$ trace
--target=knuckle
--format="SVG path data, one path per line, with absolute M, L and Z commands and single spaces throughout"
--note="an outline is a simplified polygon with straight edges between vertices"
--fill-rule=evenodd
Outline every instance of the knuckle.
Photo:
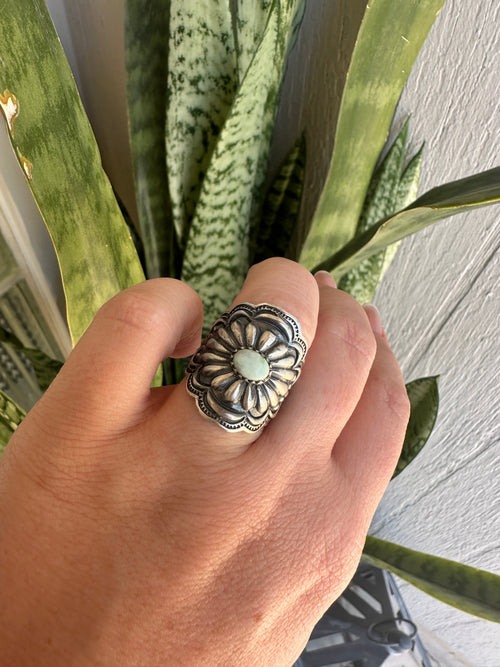
M 410 414 L 410 403 L 406 389 L 402 381 L 398 381 L 390 378 L 378 375 L 375 380 L 380 403 L 387 408 L 397 421 L 403 425 L 407 424 Z
M 368 324 L 359 318 L 344 318 L 334 333 L 348 348 L 351 359 L 359 362 L 360 358 L 363 365 L 367 363 L 371 366 L 375 357 L 376 351 L 376 341 L 372 331 Z
M 103 320 L 111 320 L 117 329 L 133 329 L 141 331 L 148 331 L 155 327 L 161 325 L 162 313 L 155 303 L 153 299 L 142 293 L 132 290 L 127 290 L 113 298 L 102 306 L 97 314 L 96 319 Z

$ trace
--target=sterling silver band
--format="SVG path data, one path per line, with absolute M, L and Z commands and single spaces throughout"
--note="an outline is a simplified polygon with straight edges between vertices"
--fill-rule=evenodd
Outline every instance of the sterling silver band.
M 277 412 L 288 392 L 299 376 L 307 348 L 306 343 L 302 337 L 299 323 L 293 316 L 272 305 L 242 303 L 222 315 L 215 323 L 199 349 L 193 356 L 187 368 L 187 388 L 189 393 L 194 396 L 200 412 L 214 421 L 227 431 L 238 431 L 255 432 L 262 428 Z

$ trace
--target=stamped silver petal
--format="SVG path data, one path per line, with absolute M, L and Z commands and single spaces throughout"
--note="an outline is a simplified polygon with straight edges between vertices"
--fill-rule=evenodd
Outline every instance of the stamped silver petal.
M 298 329 L 295 328 L 290 321 L 270 312 L 257 316 L 257 321 L 261 320 L 266 323 L 265 327 L 267 330 L 270 326 L 282 335 L 290 342 L 293 340 L 295 335 L 298 334 Z
M 216 333 L 220 339 L 228 348 L 233 350 L 237 348 L 236 342 L 229 332 L 229 331 L 223 328 L 219 328 Z
M 256 385 L 256 405 L 252 410 L 252 414 L 255 418 L 257 416 L 261 416 L 267 411 L 269 407 L 269 403 L 267 394 L 264 385 Z
M 291 368 L 295 365 L 296 361 L 296 356 L 290 355 L 276 360 L 272 363 L 273 368 L 279 368 L 281 373 L 281 369 L 286 369 Z
M 235 377 L 232 370 L 224 374 L 214 377 L 211 382 L 211 386 L 216 389 L 221 389 L 225 387 L 230 381 L 234 381 Z
M 218 352 L 206 351 L 197 356 L 197 360 L 205 364 L 223 364 L 227 365 L 229 358 L 229 352 L 226 352 L 226 355 L 222 355 Z
M 228 364 L 223 362 L 219 363 L 214 363 L 209 364 L 205 365 L 199 371 L 204 373 L 203 374 L 208 376 L 217 375 L 228 370 Z
M 244 324 L 241 320 L 242 319 L 238 319 L 233 321 L 230 325 L 230 329 L 235 339 L 240 347 L 245 347 Z
M 289 349 L 288 345 L 281 343 L 276 345 L 268 352 L 267 352 L 266 356 L 269 360 L 274 361 L 282 358 L 288 355 Z
M 205 397 L 205 401 L 208 407 L 219 417 L 230 423 L 238 423 L 244 419 L 244 413 L 236 413 L 232 410 L 227 409 L 213 396 L 211 391 L 208 391 Z
M 220 341 L 214 337 L 210 337 L 206 343 L 206 350 L 215 352 L 223 356 L 227 355 L 231 353 L 233 347 L 232 342 L 230 346 L 231 350 L 230 350 Z
M 274 377 L 268 382 L 268 386 L 270 384 L 281 398 L 285 398 L 289 391 L 290 385 L 283 381 Z
M 246 325 L 245 329 L 246 347 L 250 348 L 254 347 L 257 339 L 258 334 L 258 330 L 256 326 L 251 322 Z
M 251 383 L 248 383 L 242 400 L 242 407 L 247 411 L 249 411 L 255 407 L 257 400 L 257 394 L 255 385 Z
M 261 335 L 258 341 L 257 348 L 260 352 L 264 352 L 271 348 L 276 342 L 277 338 L 275 334 L 268 330 L 265 330 Z
M 271 378 L 272 379 L 282 380 L 290 384 L 295 382 L 298 376 L 298 371 L 290 369 L 276 368 L 273 364 Z
M 280 397 L 273 387 L 270 386 L 270 383 L 266 383 L 266 390 L 268 397 L 270 406 L 272 410 L 276 410 L 279 406 L 281 402 Z
M 224 393 L 224 398 L 228 401 L 233 403 L 237 403 L 240 399 L 244 391 L 246 386 L 246 382 L 238 379 L 228 386 Z

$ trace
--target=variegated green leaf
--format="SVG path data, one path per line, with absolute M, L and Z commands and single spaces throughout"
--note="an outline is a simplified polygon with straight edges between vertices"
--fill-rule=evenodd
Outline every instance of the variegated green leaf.
M 462 611 L 496 622 L 500 622 L 500 576 L 495 574 L 453 561 L 412 550 L 368 535 L 363 552 L 363 560 L 371 564 L 391 571 L 430 595 Z
M 198 0 L 194 3 L 187 3 L 183 0 L 170 0 L 170 28 L 166 144 L 168 179 L 175 227 L 179 241 L 184 245 L 189 224 L 193 215 L 205 173 L 212 155 L 217 137 L 233 102 L 238 82 L 236 54 L 230 8 L 228 0 Z
M 33 367 L 40 389 L 45 391 L 59 371 L 63 364 L 61 361 L 54 359 L 37 349 L 25 347 L 19 339 L 12 333 L 0 326 L 0 341 L 6 343 L 22 353 L 29 361 Z
M 339 277 L 365 259 L 378 252 L 387 246 L 440 220 L 453 215 L 500 202 L 500 166 L 490 170 L 436 187 L 427 192 L 407 208 L 386 220 L 380 221 L 350 242 L 334 255 L 315 267 L 315 271 L 322 269 L 334 272 Z
M 273 0 L 235 0 L 236 6 L 236 42 L 238 58 L 238 70 L 240 83 L 245 75 L 261 40 L 263 35 L 273 2 Z M 305 1 L 302 5 L 302 9 L 296 16 L 295 22 L 292 28 L 292 42 L 301 22 L 305 8 Z
M 6 394 L 0 390 L 0 455 L 2 454 L 10 438 L 24 418 L 26 413 Z
M 205 306 L 205 322 L 208 327 L 218 315 L 227 308 L 240 288 L 249 266 L 249 242 L 252 212 L 256 209 L 256 201 L 262 201 L 262 188 L 269 149 L 271 131 L 276 112 L 278 93 L 283 73 L 294 20 L 302 3 L 298 0 L 274 0 L 263 36 L 219 137 L 204 180 L 195 215 L 191 224 L 184 259 L 182 276 L 201 296 Z
M 408 122 L 407 120 L 390 149 L 371 179 L 364 205 L 357 225 L 356 234 L 360 234 L 378 221 L 397 211 L 396 202 L 406 146 L 408 131 Z M 385 249 L 365 260 L 345 274 L 339 282 L 339 288 L 349 293 L 361 303 L 367 303 L 371 301 L 379 283 L 386 253 Z
M 237 55 L 239 82 L 241 83 L 248 69 L 262 38 L 272 5 L 272 0 L 236 0 L 236 35 Z
M 98 149 L 82 105 L 68 64 L 43 0 L 0 0 L 0 106 L 6 119 L 13 147 L 50 233 L 58 257 L 66 299 L 69 329 L 74 343 L 79 338 L 102 303 L 122 289 L 143 279 L 143 272 L 131 239 L 107 178 L 102 168 Z
M 363 232 L 381 219 L 386 217 L 393 212 L 399 184 L 401 177 L 407 142 L 409 126 L 409 119 L 407 119 L 398 135 L 379 166 L 375 171 L 368 190 L 367 196 L 356 230 L 356 234 Z
M 173 256 L 176 249 L 171 206 L 169 198 L 166 167 L 165 133 L 167 94 L 169 8 L 170 0 L 125 0 L 125 55 L 127 75 L 127 94 L 130 138 L 138 213 L 145 256 L 146 272 L 149 278 L 164 276 L 177 276 L 176 263 L 180 265 L 180 259 Z
M 396 104 L 415 59 L 431 26 L 445 0 L 375 0 L 368 3 L 358 35 L 347 77 L 338 118 L 333 155 L 326 183 L 300 255 L 300 262 L 310 269 L 343 247 L 354 235 L 370 179 L 377 160 L 385 142 Z
M 299 211 L 303 192 L 305 172 L 306 151 L 305 134 L 296 143 L 288 155 L 266 196 L 263 208 L 257 239 L 255 243 L 255 253 L 252 263 L 276 256 L 285 256 L 288 249 Z
M 393 477 L 397 476 L 417 455 L 425 445 L 433 429 L 437 416 L 439 400 L 438 389 L 438 376 L 417 379 L 407 384 L 406 388 L 411 407 L 410 416 L 403 446 Z
M 395 206 L 395 210 L 401 210 L 409 206 L 417 198 L 419 178 L 420 175 L 424 144 L 411 159 L 404 170 L 399 182 L 398 190 L 396 195 Z
M 410 205 L 417 198 L 418 187 L 420 176 L 423 149 L 423 145 L 412 158 L 404 171 L 399 184 L 394 210 L 397 211 Z M 380 271 L 379 282 L 381 281 L 395 256 L 400 245 L 401 241 L 398 241 L 384 248 L 384 260 Z

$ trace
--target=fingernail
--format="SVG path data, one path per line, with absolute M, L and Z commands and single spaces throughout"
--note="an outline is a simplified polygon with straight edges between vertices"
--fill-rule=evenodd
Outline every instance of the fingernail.
M 320 270 L 314 274 L 314 276 L 318 284 L 318 285 L 329 286 L 335 288 L 337 287 L 336 283 L 334 279 L 329 272 L 324 270 Z
M 383 335 L 383 331 L 380 314 L 377 308 L 372 304 L 365 304 L 363 307 L 367 315 L 370 322 L 371 327 L 374 333 L 379 335 Z

